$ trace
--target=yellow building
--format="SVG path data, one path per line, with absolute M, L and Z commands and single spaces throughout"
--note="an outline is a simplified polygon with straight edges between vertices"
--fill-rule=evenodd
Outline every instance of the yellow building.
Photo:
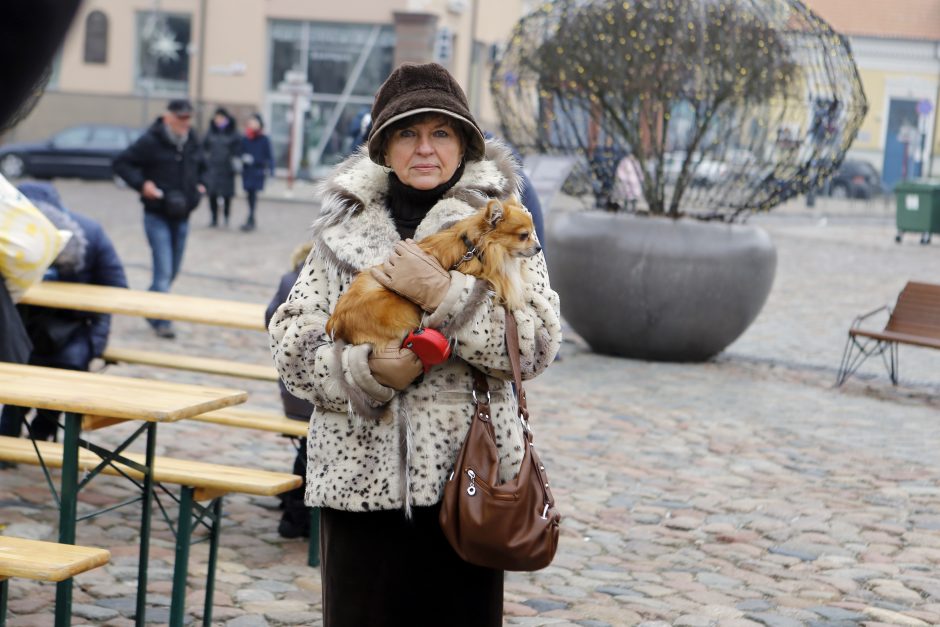
M 265 118 L 280 168 L 287 168 L 288 152 L 298 173 L 317 176 L 348 153 L 363 113 L 370 108 L 375 91 L 394 66 L 403 61 L 437 61 L 448 67 L 464 87 L 483 128 L 496 129 L 498 125 L 487 82 L 498 47 L 531 4 L 528 0 L 263 0 L 85 0 L 58 58 L 49 88 L 34 112 L 3 139 L 20 141 L 40 139 L 73 124 L 92 122 L 146 126 L 162 111 L 169 98 L 188 97 L 195 102 L 202 128 L 216 106 L 227 106 L 241 122 L 256 110 Z
M 807 4 L 838 31 L 848 36 L 869 104 L 869 111 L 849 156 L 864 159 L 877 167 L 889 187 L 901 179 L 927 175 L 940 176 L 940 117 L 937 110 L 940 97 L 940 0 L 807 0 Z

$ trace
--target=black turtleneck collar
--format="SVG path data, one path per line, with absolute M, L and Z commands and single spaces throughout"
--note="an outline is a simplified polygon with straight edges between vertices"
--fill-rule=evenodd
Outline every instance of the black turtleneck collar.
M 464 171 L 463 161 L 449 180 L 429 190 L 420 190 L 402 183 L 393 170 L 389 175 L 389 183 L 387 204 L 399 235 L 403 239 L 413 237 L 416 229 L 433 205 L 437 203 L 449 189 L 453 187 L 460 179 Z

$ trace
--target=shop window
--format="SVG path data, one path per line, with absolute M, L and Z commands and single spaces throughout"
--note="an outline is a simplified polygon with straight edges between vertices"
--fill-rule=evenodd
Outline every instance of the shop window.
M 372 97 L 391 72 L 393 68 L 394 58 L 395 39 L 394 28 L 387 26 L 382 26 L 377 41 L 366 60 L 361 73 L 352 91 L 354 95 Z
M 108 41 L 108 37 L 109 25 L 107 16 L 101 11 L 97 10 L 90 12 L 85 21 L 84 62 L 88 64 L 102 64 L 107 63 Z
M 307 76 L 316 94 L 341 94 L 350 80 L 357 77 L 354 94 L 372 96 L 391 71 L 394 48 L 394 33 L 390 26 L 381 27 L 376 33 L 376 27 L 370 25 L 311 23 Z M 368 54 L 359 76 L 353 76 L 357 63 L 364 52 Z
M 189 15 L 152 12 L 138 12 L 137 17 L 137 63 L 136 80 L 137 88 L 148 92 L 173 93 L 186 93 L 188 89 L 191 33 L 191 19 Z
M 275 91 L 279 84 L 284 80 L 286 72 L 292 70 L 302 70 L 303 23 L 299 22 L 273 21 L 271 25 L 271 59 L 270 88 Z

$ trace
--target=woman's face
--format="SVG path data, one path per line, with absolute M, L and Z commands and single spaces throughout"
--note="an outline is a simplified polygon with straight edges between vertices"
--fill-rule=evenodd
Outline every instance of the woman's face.
M 250 129 L 253 131 L 260 131 L 261 126 L 257 119 L 251 116 L 246 122 L 246 128 Z
M 387 143 L 386 154 L 386 163 L 395 173 L 402 183 L 419 190 L 428 190 L 448 181 L 453 176 L 463 157 L 463 148 L 460 135 L 447 117 L 441 116 L 410 124 L 393 132 Z

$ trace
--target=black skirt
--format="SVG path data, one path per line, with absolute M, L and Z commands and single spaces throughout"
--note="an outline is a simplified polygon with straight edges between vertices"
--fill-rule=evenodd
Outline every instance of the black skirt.
M 407 520 L 402 511 L 350 512 L 321 508 L 321 567 L 324 627 L 435 626 L 500 627 L 502 623 L 503 589 L 504 572 L 470 565 L 455 553 L 442 533 L 438 520 L 440 506 L 413 508 L 413 519 Z

